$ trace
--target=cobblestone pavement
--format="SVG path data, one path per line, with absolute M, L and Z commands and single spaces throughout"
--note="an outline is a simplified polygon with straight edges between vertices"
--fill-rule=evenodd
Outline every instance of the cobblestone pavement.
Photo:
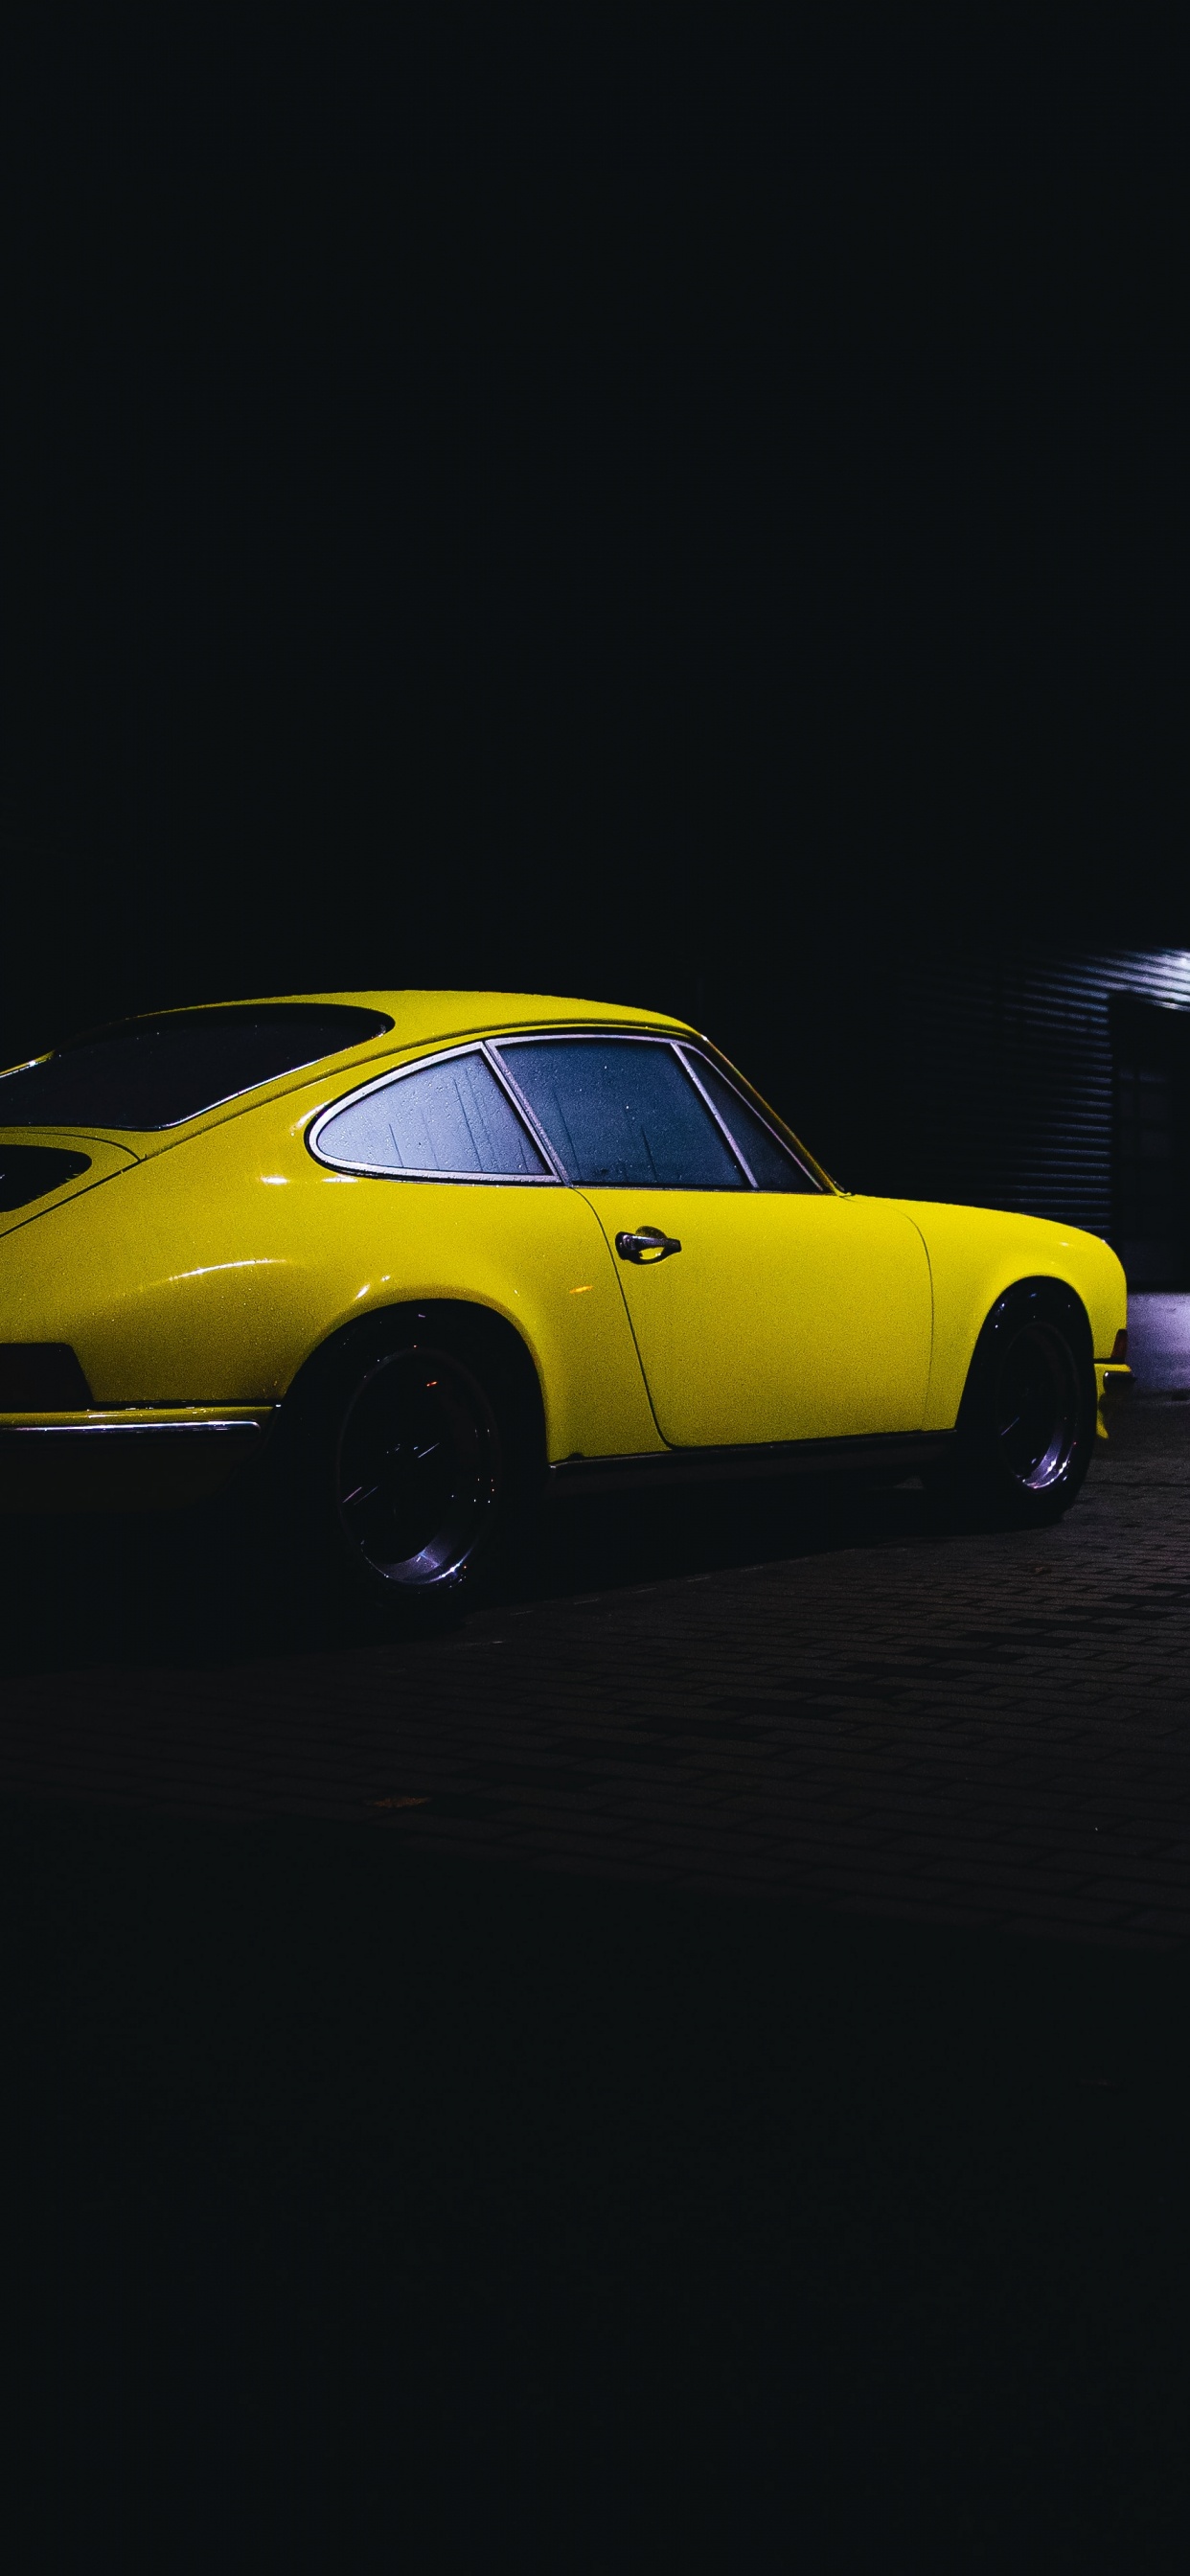
M 1134 1293 L 1129 1299 L 1129 1341 L 1131 1365 L 1138 1388 L 1145 1394 L 1176 1393 L 1185 1396 L 1190 1389 L 1190 1295 L 1183 1292 L 1147 1292 Z
M 61 1605 L 78 1587 L 53 1561 L 27 1574 L 10 1615 L 0 1734 L 0 1791 L 235 1820 L 285 1814 L 344 1819 L 427 1851 L 476 1854 L 548 1869 L 786 1896 L 816 1906 L 1135 1945 L 1178 1943 L 1190 1930 L 1190 1406 L 1142 1394 L 1127 1412 L 1067 1521 L 1042 1537 L 931 1535 L 918 1491 L 820 1501 L 753 1488 L 626 1511 L 612 1502 L 562 1507 L 538 1594 L 476 1612 L 457 1636 L 411 1644 L 290 1650 L 200 1635 L 184 1656 L 146 1628 L 144 1563 L 99 1564 L 85 1620 L 60 1633 Z M 195 1619 L 209 1620 L 199 1570 Z

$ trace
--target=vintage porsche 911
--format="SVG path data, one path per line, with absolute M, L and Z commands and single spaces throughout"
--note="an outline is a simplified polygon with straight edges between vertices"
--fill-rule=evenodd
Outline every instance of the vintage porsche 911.
M 15 1511 L 151 1508 L 211 1493 L 255 1452 L 272 1467 L 259 1478 L 318 1577 L 397 1605 L 450 1597 L 543 1488 L 838 1466 L 922 1475 L 986 1518 L 1028 1525 L 1052 1520 L 1074 1499 L 1088 1465 L 1106 1378 L 1125 1358 L 1126 1280 L 1113 1250 L 1088 1233 L 1016 1214 L 854 1195 L 838 1187 L 738 1071 L 705 1038 L 665 1015 L 575 1000 L 500 992 L 396 991 L 183 1008 L 94 1031 L 0 1077 L 0 1501 Z

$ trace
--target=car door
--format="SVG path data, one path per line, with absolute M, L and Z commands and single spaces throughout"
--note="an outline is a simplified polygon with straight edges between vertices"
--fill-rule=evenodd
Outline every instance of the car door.
M 932 1326 L 930 1276 L 924 1244 L 909 1218 L 878 1200 L 845 1196 L 822 1185 L 703 1051 L 670 1041 L 616 1034 L 550 1036 L 499 1042 L 500 1060 L 567 1178 L 588 1199 L 613 1249 L 658 1426 L 666 1441 L 679 1447 L 772 1442 L 915 1430 L 923 1423 Z

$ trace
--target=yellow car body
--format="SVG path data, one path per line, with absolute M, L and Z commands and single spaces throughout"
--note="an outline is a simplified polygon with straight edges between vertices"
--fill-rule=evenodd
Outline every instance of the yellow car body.
M 576 999 L 503 993 L 398 991 L 312 997 L 321 1007 L 368 1010 L 383 1027 L 162 1128 L 5 1121 L 7 1079 L 0 1077 L 0 1150 L 70 1151 L 86 1167 L 0 1217 L 0 1497 L 17 1510 L 183 1499 L 216 1483 L 277 1415 L 306 1365 L 333 1336 L 384 1309 L 432 1301 L 485 1310 L 524 1346 L 540 1391 L 545 1457 L 562 1482 L 580 1469 L 625 1474 L 654 1462 L 874 1454 L 904 1454 L 954 1430 L 976 1343 L 997 1300 L 1020 1280 L 1058 1281 L 1085 1311 L 1101 1393 L 1127 1320 L 1125 1275 L 1108 1244 L 1072 1227 L 997 1211 L 850 1195 L 836 1188 L 799 1147 L 808 1185 L 794 1189 L 576 1185 L 548 1169 L 524 1183 L 336 1169 L 311 1144 L 331 1113 L 390 1076 L 484 1041 L 584 1032 L 684 1044 L 725 1066 L 683 1022 Z M 616 1242 L 651 1229 L 681 1247 L 681 1258 L 618 1256 Z M 797 1147 L 780 1120 L 763 1111 L 778 1141 Z M 735 1076 L 755 1116 L 764 1104 Z

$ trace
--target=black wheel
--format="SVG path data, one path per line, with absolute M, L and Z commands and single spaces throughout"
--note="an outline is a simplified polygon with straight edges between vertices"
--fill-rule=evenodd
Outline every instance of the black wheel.
M 300 1531 L 299 1551 L 327 1608 L 410 1626 L 431 1624 L 460 1615 L 481 1568 L 492 1572 L 525 1534 L 541 1450 L 532 1364 L 489 1328 L 425 1311 L 377 1319 L 372 1327 L 346 1334 L 319 1357 L 293 1411 L 288 1446 Z
M 978 1520 L 995 1525 L 1044 1526 L 1058 1519 L 1076 1498 L 1094 1450 L 1096 1390 L 1089 1325 L 1080 1301 L 1059 1283 L 1041 1280 L 1020 1283 L 1000 1299 L 983 1327 L 972 1363 L 958 1421 L 956 1451 L 934 1489 Z
M 348 1557 L 386 1585 L 411 1593 L 431 1592 L 449 1585 L 473 1557 L 500 1502 L 504 1478 L 501 1444 L 496 1418 L 480 1382 L 451 1352 L 417 1343 L 405 1349 L 386 1352 L 370 1362 L 351 1390 L 340 1415 L 332 1472 L 334 1509 Z

